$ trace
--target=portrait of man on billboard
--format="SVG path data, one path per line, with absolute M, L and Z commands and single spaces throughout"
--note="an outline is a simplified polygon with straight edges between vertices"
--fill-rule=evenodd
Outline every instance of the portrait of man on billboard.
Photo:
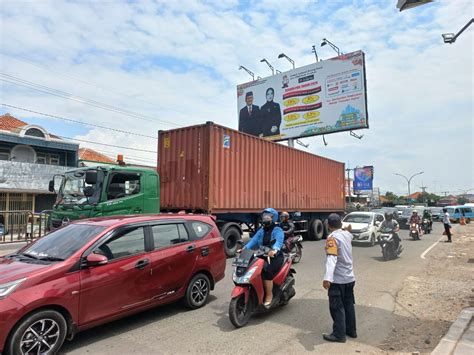
M 245 98 L 246 106 L 240 110 L 239 119 L 239 130 L 249 134 L 255 135 L 259 135 L 258 128 L 257 130 L 258 125 L 257 121 L 260 111 L 259 106 L 253 104 L 253 93 L 254 92 L 250 91 L 246 93 Z
M 262 133 L 264 137 L 276 135 L 280 135 L 280 126 L 282 118 L 281 113 L 280 105 L 272 100 L 274 100 L 275 93 L 274 89 L 270 87 L 266 91 L 266 102 L 260 109 L 260 133 Z

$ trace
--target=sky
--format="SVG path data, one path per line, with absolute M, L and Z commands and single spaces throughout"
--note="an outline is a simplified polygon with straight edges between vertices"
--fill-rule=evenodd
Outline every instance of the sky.
M 320 136 L 301 140 L 310 147 L 295 146 L 300 149 L 343 162 L 350 167 L 374 165 L 374 185 L 382 190 L 406 195 L 407 183 L 398 173 L 408 177 L 420 171 L 425 173 L 412 179 L 411 192 L 418 191 L 423 184 L 429 192 L 474 193 L 473 25 L 462 34 L 454 44 L 444 44 L 440 34 L 459 31 L 473 16 L 472 0 L 438 1 L 402 12 L 396 10 L 396 0 L 299 0 L 117 1 L 94 1 L 2 0 L 0 7 L 0 100 L 0 113 L 9 113 L 29 123 L 42 126 L 54 134 L 79 140 L 81 144 L 114 157 L 121 152 L 129 162 L 152 164 L 156 162 L 157 132 L 210 121 L 237 129 L 238 123 L 236 86 L 251 78 L 238 66 L 243 65 L 262 77 L 269 76 L 271 71 L 260 59 L 265 58 L 282 72 L 291 69 L 291 64 L 277 55 L 283 51 L 300 66 L 314 63 L 313 44 L 322 60 L 334 57 L 335 53 L 328 46 L 320 47 L 322 38 L 327 38 L 345 52 L 364 50 L 366 60 L 369 129 L 356 131 L 364 137 L 359 140 L 345 132 L 326 135 L 327 147 Z M 47 114 L 81 122 L 76 123 L 43 115 Z M 91 126 L 86 123 L 111 128 L 115 130 Z

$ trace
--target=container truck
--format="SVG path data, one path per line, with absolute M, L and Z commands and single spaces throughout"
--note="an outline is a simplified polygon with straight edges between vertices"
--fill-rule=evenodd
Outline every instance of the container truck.
M 234 255 L 239 241 L 245 231 L 252 233 L 258 228 L 261 210 L 269 206 L 290 213 L 299 233 L 309 240 L 319 240 L 327 234 L 326 218 L 331 212 L 342 213 L 345 208 L 344 183 L 344 164 L 339 162 L 275 143 L 209 122 L 205 124 L 158 132 L 158 161 L 157 170 L 123 165 L 89 167 L 74 169 L 61 176 L 57 200 L 51 213 L 51 224 L 53 229 L 70 220 L 100 216 L 153 213 L 198 213 L 214 215 L 223 239 L 227 255 Z M 50 182 L 50 190 L 54 190 L 54 180 Z

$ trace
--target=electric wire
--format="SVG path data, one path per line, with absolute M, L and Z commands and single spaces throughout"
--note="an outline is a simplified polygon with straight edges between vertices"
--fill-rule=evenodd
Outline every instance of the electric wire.
M 84 97 L 74 95 L 70 93 L 52 88 L 29 81 L 4 73 L 0 73 L 0 80 L 12 84 L 30 89 L 66 99 L 116 113 L 155 123 L 159 122 L 160 123 L 173 126 L 179 126 L 176 123 L 154 118 L 146 115 L 141 114 L 104 103 L 94 100 L 88 99 Z
M 37 111 L 5 103 L 0 103 L 0 105 L 11 108 L 41 115 L 47 117 L 54 118 L 70 122 L 89 126 L 104 129 L 113 131 L 126 134 L 132 135 L 149 138 L 156 140 L 158 138 L 151 136 L 132 132 L 113 128 L 99 125 L 72 119 Z

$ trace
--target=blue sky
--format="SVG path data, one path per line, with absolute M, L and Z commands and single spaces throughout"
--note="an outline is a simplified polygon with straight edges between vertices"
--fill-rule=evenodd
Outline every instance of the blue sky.
M 283 51 L 300 66 L 314 62 L 311 46 L 316 45 L 320 58 L 326 59 L 335 56 L 331 48 L 318 46 L 322 38 L 328 38 L 345 52 L 361 49 L 366 53 L 369 129 L 358 132 L 365 136 L 361 141 L 342 133 L 325 136 L 329 146 L 324 146 L 320 136 L 303 140 L 310 145 L 308 151 L 342 161 L 351 166 L 375 165 L 375 184 L 383 190 L 405 193 L 407 184 L 393 172 L 409 175 L 422 169 L 426 173 L 415 180 L 413 186 L 427 185 L 429 191 L 459 191 L 474 189 L 473 144 L 473 28 L 467 29 L 453 46 L 442 44 L 441 33 L 458 31 L 473 15 L 472 2 L 468 0 L 439 1 L 400 13 L 396 8 L 396 0 L 324 1 L 177 1 L 2 1 L 0 65 L 2 73 L 68 94 L 71 99 L 51 95 L 0 80 L 1 102 L 45 113 L 154 136 L 158 130 L 212 121 L 237 129 L 236 85 L 249 80 L 247 73 L 236 69 L 242 64 L 262 77 L 270 75 L 268 67 L 259 60 L 266 57 L 278 70 L 289 70 L 290 63 L 276 57 Z M 157 141 L 48 118 L 22 111 L 0 107 L 1 112 L 9 112 L 21 119 L 41 125 L 56 134 L 81 139 L 154 151 Z M 118 153 L 152 163 L 156 160 L 154 154 L 81 143 L 112 156 Z M 133 117 L 85 104 L 78 97 L 135 113 Z

